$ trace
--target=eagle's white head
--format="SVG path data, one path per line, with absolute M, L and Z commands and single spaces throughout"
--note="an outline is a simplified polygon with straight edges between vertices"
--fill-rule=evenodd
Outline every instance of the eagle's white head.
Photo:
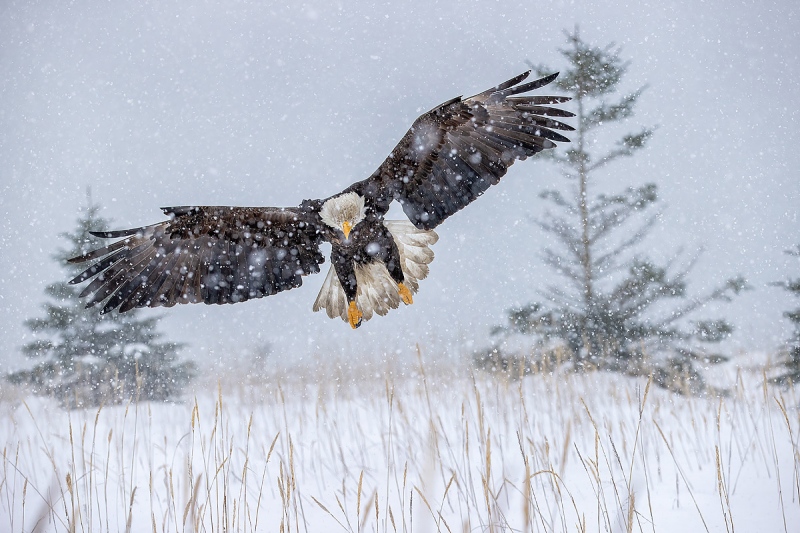
M 329 199 L 321 206 L 320 217 L 324 223 L 334 229 L 342 231 L 347 239 L 352 229 L 366 217 L 366 210 L 364 197 L 354 192 L 349 192 Z

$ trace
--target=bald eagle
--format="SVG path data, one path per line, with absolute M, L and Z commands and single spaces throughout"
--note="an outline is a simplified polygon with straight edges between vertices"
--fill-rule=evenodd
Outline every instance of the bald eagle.
M 170 220 L 134 229 L 92 233 L 100 238 L 121 239 L 68 261 L 72 263 L 95 262 L 69 283 L 91 282 L 81 292 L 89 308 L 105 301 L 101 312 L 202 302 L 209 304 L 235 303 L 263 297 L 300 286 L 304 275 L 319 272 L 324 259 L 319 245 L 330 241 L 332 265 L 312 309 L 325 309 L 330 318 L 340 317 L 354 329 L 374 314 L 384 315 L 402 302 L 409 305 L 434 256 L 429 247 L 439 239 L 433 229 L 496 184 L 514 162 L 570 140 L 555 131 L 575 129 L 551 117 L 573 117 L 571 112 L 548 106 L 570 100 L 562 96 L 515 96 L 543 87 L 555 79 L 558 73 L 525 83 L 529 71 L 474 96 L 449 100 L 420 116 L 377 170 L 369 177 L 326 199 L 304 200 L 297 208 L 196 206 L 161 208 Z M 409 221 L 383 220 L 392 200 L 400 203 Z

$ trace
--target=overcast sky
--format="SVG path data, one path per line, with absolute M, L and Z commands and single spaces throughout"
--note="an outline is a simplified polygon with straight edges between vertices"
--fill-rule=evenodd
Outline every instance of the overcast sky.
M 782 312 L 798 304 L 767 283 L 798 274 L 800 265 L 781 251 L 800 243 L 800 129 L 797 125 L 800 105 L 800 9 L 797 2 L 676 1 L 638 2 L 441 2 L 303 2 L 76 2 L 3 2 L 0 11 L 0 325 L 0 371 L 21 365 L 19 347 L 26 342 L 22 320 L 41 314 L 44 287 L 65 274 L 51 259 L 62 231 L 71 230 L 88 186 L 118 228 L 162 221 L 160 205 L 297 205 L 302 199 L 326 197 L 371 174 L 420 112 L 456 95 L 477 93 L 526 69 L 526 61 L 563 66 L 557 49 L 565 45 L 563 31 L 579 24 L 584 38 L 594 44 L 618 43 L 631 63 L 624 90 L 649 85 L 627 129 L 658 125 L 652 145 L 632 159 L 610 166 L 596 186 L 609 192 L 651 180 L 659 184 L 666 206 L 660 225 L 642 251 L 660 257 L 705 248 L 690 288 L 699 293 L 738 273 L 747 276 L 755 290 L 710 316 L 727 315 L 739 328 L 733 347 L 773 350 L 790 331 Z M 435 261 L 413 305 L 369 321 L 357 331 L 310 309 L 325 275 L 306 277 L 302 288 L 236 306 L 183 306 L 146 313 L 164 313 L 163 330 L 173 339 L 191 342 L 187 356 L 217 357 L 269 340 L 287 358 L 327 353 L 407 353 L 417 342 L 432 355 L 487 345 L 488 328 L 502 322 L 505 309 L 538 299 L 537 291 L 555 279 L 536 256 L 548 240 L 529 220 L 546 207 L 536 195 L 561 183 L 556 169 L 536 159 L 514 166 L 500 185 L 440 226 Z

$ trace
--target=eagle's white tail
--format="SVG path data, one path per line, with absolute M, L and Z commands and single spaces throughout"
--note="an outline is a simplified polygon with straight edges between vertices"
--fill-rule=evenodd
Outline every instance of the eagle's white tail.
M 383 221 L 385 225 L 392 235 L 398 248 L 405 280 L 405 284 L 413 294 L 419 290 L 419 281 L 427 277 L 429 271 L 428 264 L 434 259 L 434 253 L 429 247 L 437 242 L 438 236 L 434 231 L 418 229 L 408 221 Z M 356 265 L 355 272 L 358 288 L 356 303 L 363 316 L 362 320 L 369 320 L 375 313 L 381 316 L 398 307 L 401 301 L 397 284 L 391 277 L 384 264 L 377 262 L 366 265 Z M 313 307 L 315 312 L 324 308 L 330 318 L 340 317 L 347 322 L 347 300 L 333 266 L 331 266 Z

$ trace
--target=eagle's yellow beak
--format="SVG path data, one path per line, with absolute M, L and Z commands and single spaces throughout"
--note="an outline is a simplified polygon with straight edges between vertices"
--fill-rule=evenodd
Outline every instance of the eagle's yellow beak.
M 346 239 L 348 239 L 350 233 L 352 229 L 352 225 L 348 221 L 344 221 L 342 226 L 342 230 Z

